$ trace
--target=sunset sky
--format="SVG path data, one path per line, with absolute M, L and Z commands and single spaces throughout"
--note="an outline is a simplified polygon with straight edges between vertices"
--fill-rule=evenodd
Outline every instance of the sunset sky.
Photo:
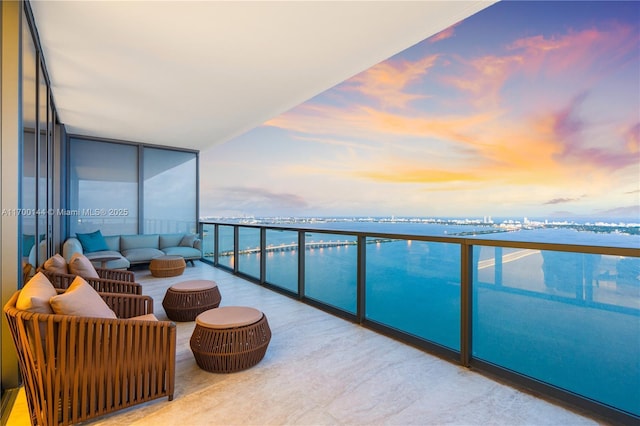
M 640 214 L 640 2 L 540 2 L 500 2 L 369 69 L 235 139 L 200 153 L 200 216 L 392 216 L 463 217 L 501 216 L 530 217 L 586 216 L 639 218 Z

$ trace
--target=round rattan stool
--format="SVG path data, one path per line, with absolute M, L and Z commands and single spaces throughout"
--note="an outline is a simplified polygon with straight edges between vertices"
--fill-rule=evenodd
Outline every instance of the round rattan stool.
M 149 265 L 149 270 L 154 277 L 170 277 L 182 275 L 186 266 L 185 260 L 182 256 L 172 255 L 168 255 L 166 256 L 162 256 L 152 259 Z
M 193 321 L 197 315 L 201 313 L 219 306 L 221 299 L 221 295 L 215 281 L 205 280 L 191 280 L 175 284 L 168 288 L 163 299 L 162 304 L 166 314 L 171 320 L 178 321 Z
M 271 338 L 271 332 L 266 317 L 260 310 L 248 307 L 230 306 L 209 310 L 197 316 L 196 321 L 196 326 L 190 340 L 190 346 L 198 366 L 206 371 L 218 373 L 229 373 L 246 369 L 255 365 L 264 357 Z

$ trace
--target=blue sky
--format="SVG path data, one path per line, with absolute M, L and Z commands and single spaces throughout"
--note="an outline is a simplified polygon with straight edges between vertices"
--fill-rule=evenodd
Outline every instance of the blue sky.
M 237 138 L 201 152 L 201 216 L 448 216 L 463 217 L 488 216 L 547 217 L 574 215 L 638 218 L 640 211 L 640 2 L 500 2 L 363 72 Z

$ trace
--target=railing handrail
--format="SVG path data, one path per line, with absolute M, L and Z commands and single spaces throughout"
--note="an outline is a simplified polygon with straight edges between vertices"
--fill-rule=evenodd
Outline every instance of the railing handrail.
M 635 257 L 640 257 L 640 248 L 607 246 L 580 244 L 570 244 L 550 242 L 510 241 L 510 240 L 448 236 L 444 237 L 426 235 L 363 231 L 320 228 L 273 224 L 249 224 L 208 220 L 200 220 L 199 224 L 204 225 L 236 226 L 244 228 L 270 229 L 279 231 L 304 232 L 311 232 L 327 234 L 396 239 L 458 244 L 468 246 L 487 246 L 568 252 Z
M 582 407 L 621 423 L 632 423 L 640 419 L 638 412 L 621 411 L 620 407 L 610 406 L 607 399 L 593 399 L 589 393 L 582 395 L 555 383 L 547 377 L 533 376 L 513 370 L 507 365 L 495 364 L 473 355 L 474 288 L 478 287 L 572 304 L 578 307 L 594 308 L 637 317 L 639 311 L 636 306 L 610 305 L 603 299 L 594 300 L 592 287 L 597 281 L 589 268 L 592 255 L 601 255 L 640 258 L 640 247 L 622 247 L 551 242 L 517 241 L 473 237 L 458 235 L 439 236 L 309 227 L 286 224 L 267 224 L 230 222 L 215 220 L 199 220 L 199 231 L 204 239 L 205 226 L 213 226 L 212 235 L 206 236 L 213 239 L 212 261 L 203 256 L 202 260 L 309 304 L 346 319 L 353 321 L 451 360 L 457 359 L 457 364 L 481 369 L 552 397 L 564 400 L 575 406 Z M 459 262 L 459 346 L 443 346 L 442 342 L 430 340 L 389 324 L 367 315 L 367 245 L 375 239 L 398 241 L 413 241 L 455 244 L 459 252 L 459 257 L 452 251 L 450 257 Z M 297 247 L 307 247 L 308 233 L 353 237 L 357 249 L 355 255 L 355 310 L 331 305 L 307 296 L 306 287 L 306 264 L 307 250 L 297 250 L 297 289 L 280 286 L 267 280 L 267 255 L 259 256 L 259 273 L 255 274 L 240 269 L 240 255 L 246 252 L 238 247 L 243 236 L 240 231 L 249 228 L 258 231 L 259 247 L 248 249 L 253 253 L 267 253 L 268 230 L 296 233 Z M 580 263 L 574 272 L 583 276 L 560 295 L 555 293 L 556 288 L 553 284 L 548 294 L 517 287 L 503 287 L 502 259 L 511 255 L 503 252 L 501 248 L 509 248 L 542 251 L 542 268 L 544 268 L 546 251 L 566 252 L 581 255 Z M 479 248 L 484 246 L 494 247 L 495 268 L 493 284 L 475 280 L 480 263 Z M 228 266 L 219 263 L 221 245 L 228 254 L 233 256 Z M 231 228 L 231 236 L 226 231 L 223 245 L 220 230 L 226 227 Z M 572 268 L 571 261 L 564 265 L 564 259 L 555 269 Z M 637 285 L 637 275 L 630 279 Z M 349 254 L 353 259 L 354 253 L 350 249 Z

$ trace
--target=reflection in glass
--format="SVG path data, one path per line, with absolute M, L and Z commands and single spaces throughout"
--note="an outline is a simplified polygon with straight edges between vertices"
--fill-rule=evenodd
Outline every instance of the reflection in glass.
M 640 349 L 640 259 L 580 253 L 513 249 L 500 254 L 491 247 L 482 247 L 482 252 L 489 253 L 479 263 L 477 275 L 473 283 L 473 356 L 570 391 L 638 414 L 640 397 L 640 365 L 636 357 Z M 497 265 L 503 270 L 501 283 L 493 279 Z
M 203 257 L 207 260 L 212 262 L 214 261 L 215 249 L 214 241 L 215 235 L 215 225 L 203 224 L 203 234 L 202 239 Z
M 233 226 L 219 225 L 218 257 L 218 261 L 220 266 L 225 266 L 229 268 L 233 269 L 234 265 L 234 230 Z
M 456 244 L 374 238 L 369 237 L 367 241 L 366 260 L 366 318 L 406 332 L 454 350 L 460 350 L 460 247 Z
M 239 227 L 239 239 L 238 243 L 239 253 L 237 261 L 238 263 L 238 271 L 250 276 L 256 279 L 260 279 L 260 229 L 258 228 Z
M 144 233 L 196 233 L 196 196 L 197 184 L 196 180 L 197 172 L 197 162 L 195 153 L 145 147 L 143 152 L 144 164 Z
M 305 296 L 354 314 L 356 313 L 357 305 L 356 293 L 357 289 L 357 240 L 355 236 L 318 233 L 305 233 Z
M 298 247 L 298 233 L 294 231 L 284 231 L 269 229 L 266 232 L 266 275 L 265 279 L 268 283 L 294 292 L 298 292 L 298 256 L 299 252 Z
M 72 138 L 70 142 L 70 163 L 69 200 L 70 210 L 78 214 L 70 216 L 69 234 L 92 232 L 98 230 L 104 235 L 138 234 L 138 151 L 136 146 Z
M 36 222 L 36 180 L 37 170 L 36 109 L 36 50 L 24 15 L 23 14 L 22 39 L 22 97 L 23 133 L 22 168 L 22 185 L 20 197 L 20 207 L 25 214 L 20 215 L 22 231 L 21 250 L 23 261 L 23 268 L 30 264 L 33 270 L 36 266 L 36 252 L 35 248 L 37 231 Z
M 49 160 L 48 156 L 49 152 L 48 123 L 48 99 L 47 86 L 44 78 L 44 74 L 41 70 L 39 73 L 39 83 L 38 102 L 39 106 L 38 123 L 38 132 L 39 136 L 38 145 L 38 177 L 37 208 L 38 212 L 37 217 L 37 224 L 38 234 L 42 236 L 41 248 L 37 254 L 36 261 L 38 266 L 42 265 L 47 258 L 48 240 L 48 225 L 49 221 L 48 208 L 48 182 Z

